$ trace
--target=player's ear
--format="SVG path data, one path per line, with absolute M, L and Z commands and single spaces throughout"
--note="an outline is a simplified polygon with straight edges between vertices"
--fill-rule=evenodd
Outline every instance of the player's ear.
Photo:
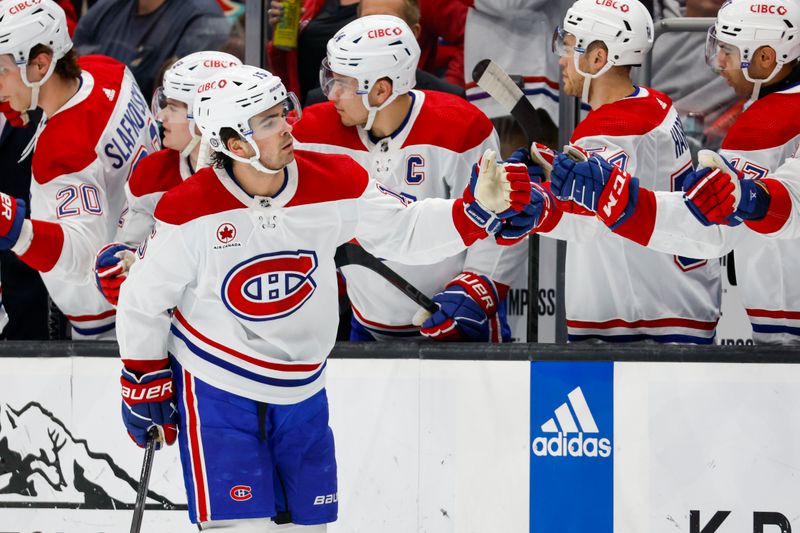
M 597 72 L 605 66 L 608 61 L 608 53 L 604 46 L 596 46 L 592 51 L 588 53 L 588 58 L 590 67 L 592 72 Z
M 754 56 L 754 60 L 759 67 L 766 70 L 770 73 L 775 66 L 777 61 L 776 51 L 772 47 L 764 46 L 756 50 Z
M 232 137 L 227 140 L 226 144 L 229 151 L 238 156 L 246 157 L 248 156 L 247 152 L 249 145 L 246 140 L 237 135 Z
M 371 90 L 369 99 L 371 104 L 377 106 L 383 104 L 389 97 L 392 93 L 392 82 L 387 78 L 383 78 L 376 81 Z
M 42 51 L 31 58 L 28 63 L 29 80 L 34 82 L 40 80 L 48 70 L 53 59 L 52 56 L 49 52 Z

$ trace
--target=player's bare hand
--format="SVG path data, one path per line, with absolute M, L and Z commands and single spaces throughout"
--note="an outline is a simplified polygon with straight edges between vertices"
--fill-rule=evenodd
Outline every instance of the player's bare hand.
M 284 8 L 282 0 L 271 0 L 270 5 L 267 11 L 268 15 L 268 20 L 270 27 L 276 27 L 282 17 Z M 301 17 L 305 11 L 305 7 L 301 6 L 300 12 Z

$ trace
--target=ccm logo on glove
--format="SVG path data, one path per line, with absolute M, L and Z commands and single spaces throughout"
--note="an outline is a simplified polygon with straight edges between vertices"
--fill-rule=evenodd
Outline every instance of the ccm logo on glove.
M 606 217 L 611 217 L 613 209 L 619 202 L 623 193 L 625 192 L 625 186 L 629 177 L 626 171 L 621 171 L 614 174 L 614 181 L 611 186 L 608 202 L 602 207 Z

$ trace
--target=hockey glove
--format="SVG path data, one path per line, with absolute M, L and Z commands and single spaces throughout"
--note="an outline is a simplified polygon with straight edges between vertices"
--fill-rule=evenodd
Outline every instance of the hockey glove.
M 464 190 L 464 200 L 465 212 L 474 223 L 483 228 L 490 234 L 496 233 L 500 227 L 500 220 L 513 215 L 522 210 L 527 203 L 530 193 L 530 181 L 527 168 L 523 163 L 497 163 L 496 154 L 493 150 L 487 150 L 479 162 L 473 167 L 468 187 Z
M 4 193 L 0 193 L 0 250 L 10 250 L 17 242 L 19 238 L 25 218 L 27 209 L 25 201 L 21 199 L 12 197 Z
M 170 445 L 176 441 L 178 420 L 177 407 L 174 399 L 172 373 L 170 369 L 165 369 L 138 376 L 123 366 L 120 382 L 122 386 L 122 415 L 123 421 L 132 440 L 140 447 L 145 447 L 147 440 L 147 435 L 150 428 L 156 426 L 159 432 L 159 446 L 164 443 Z
M 698 153 L 699 169 L 684 181 L 684 200 L 691 213 L 704 225 L 721 224 L 735 226 L 746 220 L 760 220 L 766 215 L 770 204 L 770 196 L 768 188 L 760 180 L 744 178 L 741 172 L 722 156 L 709 150 L 702 150 Z
M 135 260 L 135 249 L 121 243 L 110 243 L 98 251 L 95 258 L 95 275 L 96 285 L 108 302 L 115 306 L 117 306 L 122 283 L 127 279 L 128 272 Z
M 495 236 L 497 243 L 505 246 L 516 244 L 530 233 L 538 230 L 542 223 L 549 215 L 554 205 L 554 198 L 548 189 L 536 183 L 532 183 L 530 201 L 521 212 L 502 221 L 501 228 Z
M 445 290 L 432 297 L 433 301 L 439 305 L 440 309 L 422 323 L 420 330 L 421 334 L 434 340 L 443 341 L 488 341 L 499 336 L 493 330 L 492 319 L 497 312 L 500 300 L 496 286 L 488 277 L 468 272 L 463 272 L 445 286 Z
M 8 101 L 0 102 L 0 112 L 4 114 L 8 122 L 15 127 L 27 127 L 29 120 L 26 112 L 21 113 L 13 109 Z
M 638 196 L 638 179 L 597 155 L 592 155 L 584 160 L 575 160 L 577 156 L 585 157 L 586 153 L 576 147 L 566 146 L 564 154 L 557 154 L 551 176 L 551 191 L 559 200 L 571 200 L 580 206 L 592 212 L 611 229 L 615 229 L 633 214 Z

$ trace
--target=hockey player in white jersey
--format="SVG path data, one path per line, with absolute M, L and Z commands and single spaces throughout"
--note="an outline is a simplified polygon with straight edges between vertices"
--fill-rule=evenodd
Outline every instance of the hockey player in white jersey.
M 153 215 L 156 205 L 165 192 L 181 183 L 198 169 L 206 166 L 208 158 L 208 147 L 201 144 L 192 113 L 192 108 L 197 89 L 204 80 L 226 68 L 233 68 L 242 64 L 238 58 L 227 53 L 212 51 L 204 51 L 191 54 L 177 61 L 165 72 L 162 86 L 155 90 L 152 103 L 152 112 L 163 128 L 163 143 L 165 148 L 146 157 L 137 166 L 125 186 L 127 207 L 120 221 L 121 225 L 115 237 L 115 241 L 104 246 L 97 254 L 95 266 L 98 287 L 109 302 L 116 306 L 120 289 L 135 258 L 134 251 L 150 233 L 155 221 Z M 201 146 L 204 151 L 201 158 Z
M 595 218 L 565 211 L 570 206 L 553 201 L 536 229 L 543 234 L 568 240 L 566 271 L 566 308 L 569 341 L 597 340 L 612 342 L 648 341 L 708 344 L 713 342 L 720 311 L 720 268 L 718 263 L 662 254 L 641 248 L 614 234 Z M 648 177 L 647 187 L 657 190 L 680 189 L 682 180 L 694 170 L 679 118 L 668 97 L 650 88 L 634 86 L 630 77 L 630 66 L 642 63 L 653 42 L 652 20 L 646 8 L 636 0 L 609 2 L 578 0 L 567 12 L 563 24 L 554 35 L 554 51 L 561 56 L 565 92 L 589 102 L 592 110 L 574 131 L 572 142 L 584 150 L 598 155 L 617 167 Z
M 270 531 L 270 517 L 320 531 L 337 516 L 336 464 L 324 385 L 326 358 L 334 344 L 337 327 L 337 288 L 334 255 L 337 246 L 356 237 L 368 250 L 390 259 L 414 263 L 437 262 L 502 229 L 496 211 L 512 216 L 530 201 L 530 180 L 524 165 L 496 165 L 487 157 L 461 200 L 430 199 L 406 205 L 398 195 L 370 178 L 365 170 L 346 156 L 294 150 L 291 132 L 296 100 L 275 76 L 252 66 L 227 69 L 199 86 L 193 112 L 196 123 L 215 151 L 213 167 L 205 168 L 165 194 L 155 210 L 156 223 L 121 289 L 118 311 L 118 337 L 123 363 L 123 420 L 136 443 L 144 445 L 149 427 L 158 426 L 166 443 L 174 441 L 176 424 L 191 518 L 200 528 L 245 532 Z
M 402 19 L 387 15 L 370 15 L 349 23 L 328 42 L 327 54 L 320 73 L 322 89 L 330 101 L 305 108 L 303 121 L 293 130 L 299 148 L 350 156 L 369 172 L 371 177 L 410 203 L 427 198 L 457 198 L 461 193 L 477 160 L 486 149 L 498 150 L 497 136 L 489 119 L 479 109 L 461 99 L 441 92 L 413 90 L 420 50 L 412 31 Z M 491 240 L 486 240 L 455 256 L 423 266 L 410 266 L 393 261 L 386 263 L 442 307 L 434 316 L 414 316 L 420 309 L 376 273 L 355 265 L 342 268 L 353 313 L 351 341 L 428 337 L 435 340 L 503 341 L 510 338 L 504 302 L 510 282 L 524 263 L 527 246 L 502 246 Z
M 40 271 L 51 298 L 71 322 L 73 339 L 114 338 L 115 311 L 95 288 L 92 265 L 95 251 L 112 239 L 125 202 L 124 185 L 137 162 L 148 153 L 159 148 L 157 130 L 145 101 L 131 74 L 123 64 L 103 56 L 89 56 L 78 59 L 68 35 L 64 11 L 51 0 L 0 3 L 0 101 L 7 101 L 16 112 L 41 107 L 43 116 L 29 149 L 33 149 L 30 218 L 26 219 L 27 201 L 2 195 L 2 223 L 0 227 L 0 249 L 11 250 L 30 266 Z
M 791 197 L 799 176 L 791 170 L 797 164 L 790 158 L 800 142 L 800 129 L 795 114 L 800 110 L 800 6 L 794 2 L 762 2 L 758 0 L 739 0 L 723 4 L 708 37 L 707 58 L 739 95 L 751 98 L 748 106 L 730 129 L 718 153 L 700 151 L 701 168 L 684 183 L 684 193 L 652 192 L 641 186 L 628 200 L 617 203 L 626 211 L 623 218 L 609 217 L 617 233 L 652 249 L 701 257 L 717 257 L 734 249 L 738 285 L 756 342 L 790 344 L 800 343 L 800 285 L 797 281 L 796 266 L 800 260 L 800 244 L 787 221 L 792 213 Z M 604 208 L 588 198 L 617 200 L 620 194 L 627 195 L 633 179 L 595 161 L 576 165 L 561 157 L 554 173 L 553 185 L 565 198 L 570 196 L 593 210 Z M 760 235 L 777 236 L 783 239 L 765 239 Z M 642 170 L 632 173 L 642 179 Z

